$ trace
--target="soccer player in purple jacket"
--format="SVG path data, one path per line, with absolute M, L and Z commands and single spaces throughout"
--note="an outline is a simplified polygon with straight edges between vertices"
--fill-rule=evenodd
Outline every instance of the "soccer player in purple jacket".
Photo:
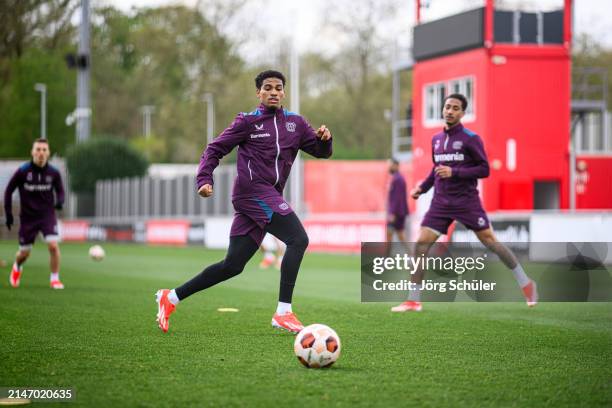
M 32 160 L 19 167 L 10 180 L 4 193 L 4 206 L 6 218 L 6 226 L 10 230 L 14 222 L 12 211 L 12 195 L 15 189 L 19 189 L 20 207 L 19 249 L 11 271 L 9 280 L 12 287 L 17 288 L 20 284 L 22 266 L 30 255 L 32 246 L 39 232 L 41 233 L 47 243 L 50 255 L 50 286 L 54 289 L 64 289 L 63 285 L 59 278 L 60 259 L 59 240 L 55 210 L 61 210 L 64 202 L 64 191 L 60 173 L 56 168 L 48 164 L 50 152 L 48 143 L 46 139 L 38 139 L 33 143 L 32 152 Z
M 422 222 L 420 233 L 415 248 L 417 254 L 426 254 L 440 235 L 445 234 L 453 221 L 459 221 L 474 232 L 483 244 L 498 255 L 502 261 L 513 273 L 526 299 L 528 306 L 536 306 L 538 298 L 536 284 L 526 274 L 514 254 L 504 245 L 498 241 L 492 229 L 479 197 L 477 187 L 477 179 L 489 177 L 489 165 L 481 138 L 460 123 L 468 104 L 466 97 L 460 94 L 451 94 L 444 99 L 443 115 L 446 125 L 442 132 L 435 135 L 432 140 L 432 153 L 433 167 L 427 179 L 411 191 L 411 195 L 415 200 L 435 185 L 434 195 L 431 205 Z M 421 268 L 412 275 L 411 279 L 417 286 L 416 290 L 410 291 L 406 302 L 392 308 L 393 312 L 421 311 L 420 292 L 424 272 Z
M 308 243 L 308 237 L 300 221 L 283 197 L 282 192 L 299 149 L 317 158 L 329 158 L 332 153 L 331 132 L 323 125 L 315 131 L 304 118 L 283 108 L 285 78 L 281 72 L 268 70 L 260 73 L 255 80 L 256 94 L 261 104 L 252 112 L 238 114 L 233 123 L 208 145 L 201 157 L 196 180 L 199 196 L 210 197 L 213 193 L 213 173 L 221 158 L 237 147 L 237 176 L 234 183 L 232 198 L 235 213 L 230 233 L 230 243 L 225 259 L 207 267 L 199 274 L 175 289 L 161 289 L 156 294 L 158 309 L 157 321 L 161 330 L 167 332 L 169 325 L 168 319 L 178 303 L 193 294 L 240 274 L 246 264 L 257 251 L 267 231 L 285 243 L 287 247 L 281 266 L 280 286 L 277 310 L 272 319 L 272 326 L 297 333 L 304 327 L 291 310 L 292 295 L 299 268 Z
M 389 171 L 391 175 L 391 179 L 389 187 L 387 203 L 387 242 L 391 242 L 394 232 L 402 243 L 406 244 L 407 240 L 404 232 L 406 221 L 408 214 L 407 194 L 406 181 L 399 171 L 399 162 L 395 159 L 389 159 Z

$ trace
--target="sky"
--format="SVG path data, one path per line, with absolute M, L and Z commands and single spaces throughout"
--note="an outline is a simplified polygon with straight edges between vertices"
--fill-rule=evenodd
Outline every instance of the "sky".
M 340 46 L 332 30 L 320 30 L 327 17 L 326 8 L 329 2 L 325 0 L 255 0 L 250 2 L 238 18 L 239 23 L 227 30 L 238 30 L 246 26 L 256 34 L 257 38 L 264 39 L 278 37 L 293 38 L 300 52 L 315 51 L 320 52 Z M 587 33 L 595 38 L 607 48 L 612 48 L 612 0 L 574 0 L 574 32 L 578 34 Z M 387 32 L 388 36 L 397 40 L 401 47 L 410 43 L 411 28 L 415 20 L 415 0 L 404 0 L 406 6 L 400 8 L 390 22 L 380 29 Z M 429 7 L 423 8 L 421 13 L 424 20 L 432 20 L 467 9 L 478 7 L 484 4 L 484 0 L 420 0 L 424 3 L 429 3 Z M 128 12 L 132 7 L 152 7 L 171 4 L 180 4 L 195 5 L 198 0 L 92 0 L 92 5 L 110 4 Z M 497 0 L 498 5 L 513 8 L 520 7 L 528 11 L 536 5 L 542 10 L 561 8 L 564 0 Z M 362 0 L 351 0 L 346 4 L 355 4 Z M 257 57 L 247 53 L 246 57 Z

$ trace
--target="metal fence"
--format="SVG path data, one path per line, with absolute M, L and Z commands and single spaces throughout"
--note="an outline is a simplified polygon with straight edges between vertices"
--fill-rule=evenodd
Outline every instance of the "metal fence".
M 195 220 L 210 216 L 231 216 L 234 211 L 231 201 L 231 194 L 234 180 L 237 174 L 236 165 L 221 165 L 215 171 L 214 195 L 210 198 L 204 199 L 197 194 L 195 182 L 195 175 L 185 175 L 169 178 L 152 177 L 132 178 L 98 181 L 96 187 L 95 217 L 97 222 L 106 223 L 116 223 L 154 218 L 177 218 Z M 290 202 L 292 185 L 294 181 L 289 179 L 285 188 L 284 196 Z M 303 200 L 300 187 L 298 199 Z

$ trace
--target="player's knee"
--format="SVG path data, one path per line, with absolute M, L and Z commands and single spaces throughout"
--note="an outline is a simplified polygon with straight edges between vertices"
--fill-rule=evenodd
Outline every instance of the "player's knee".
M 292 238 L 287 244 L 288 246 L 292 246 L 301 249 L 305 250 L 308 247 L 309 243 L 309 239 L 305 231 L 301 231 L 301 232 L 292 237 Z
M 59 249 L 59 245 L 56 243 L 49 243 L 48 248 L 49 252 L 54 255 L 59 255 L 60 251 Z
M 244 269 L 244 265 L 229 261 L 226 260 L 223 265 L 223 268 L 226 273 L 231 277 L 233 277 L 239 275 Z
M 495 246 L 498 242 L 496 238 L 491 229 L 487 229 L 478 232 L 477 235 L 479 239 L 484 245 L 488 247 Z

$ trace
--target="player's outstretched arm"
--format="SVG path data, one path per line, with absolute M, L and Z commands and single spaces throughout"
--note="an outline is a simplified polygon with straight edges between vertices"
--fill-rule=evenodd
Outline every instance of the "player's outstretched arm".
M 55 192 L 56 200 L 55 209 L 62 211 L 65 199 L 65 193 L 62 180 L 61 175 L 58 170 L 56 177 L 55 176 L 53 180 L 53 185 Z
M 218 165 L 220 160 L 226 155 L 233 150 L 233 148 L 245 140 L 247 136 L 247 124 L 243 114 L 238 114 L 232 124 L 227 128 L 212 142 L 205 149 L 201 156 L 196 177 L 196 182 L 199 194 L 200 189 L 206 184 L 210 185 L 212 190 L 213 180 L 213 171 Z
M 332 154 L 332 136 L 330 130 L 325 125 L 321 125 L 316 131 L 306 122 L 306 129 L 302 137 L 302 143 L 301 141 L 300 149 L 317 158 L 329 158 Z
M 419 195 L 422 194 L 426 193 L 432 187 L 433 187 L 435 179 L 435 167 L 436 169 L 435 165 L 430 172 L 430 173 L 427 178 L 416 188 L 412 190 L 413 192 L 414 191 L 418 188 L 420 190 Z M 417 199 L 414 196 L 413 197 L 413 198 Z M 412 192 L 411 192 L 411 196 L 412 196 Z
M 453 176 L 459 178 L 467 179 L 480 178 L 485 178 L 489 176 L 490 170 L 486 153 L 484 147 L 484 145 L 480 137 L 476 135 L 470 139 L 470 141 L 465 147 L 475 163 L 473 166 L 458 168 L 453 171 Z
M 4 210 L 6 219 L 5 223 L 9 231 L 14 222 L 12 211 L 12 197 L 13 193 L 19 184 L 20 175 L 20 171 L 18 169 L 13 175 L 9 181 L 5 190 L 4 195 Z

